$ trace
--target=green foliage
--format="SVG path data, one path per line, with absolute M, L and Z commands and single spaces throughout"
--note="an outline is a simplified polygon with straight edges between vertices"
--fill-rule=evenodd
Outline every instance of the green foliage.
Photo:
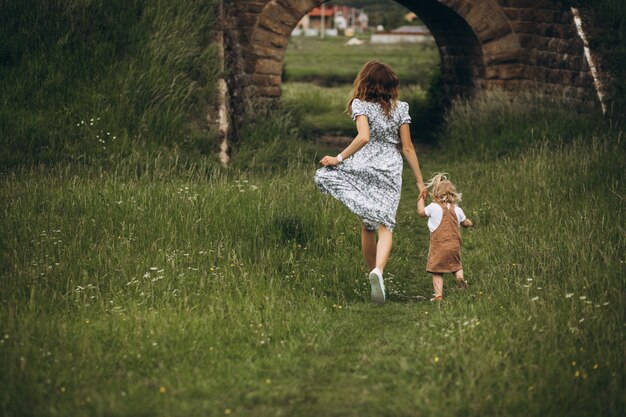
M 575 105 L 553 97 L 544 96 L 534 93 L 516 94 L 512 96 L 500 91 L 489 91 L 471 99 L 455 101 L 445 115 L 445 125 L 440 141 L 443 148 L 455 155 L 471 155 L 487 159 L 491 159 L 517 152 L 537 142 L 552 141 L 568 142 L 580 136 L 591 137 L 603 131 L 618 131 L 619 126 L 612 126 L 604 120 L 599 112 L 582 113 Z
M 325 87 L 304 83 L 290 83 L 283 83 L 282 105 L 294 115 L 294 124 L 298 127 L 299 133 L 302 137 L 316 139 L 322 134 L 341 135 L 352 135 L 355 131 L 355 126 L 349 115 L 345 111 L 351 89 L 350 85 L 330 87 Z
M 414 142 L 427 143 L 435 143 L 437 140 L 443 125 L 445 110 L 450 101 L 445 98 L 443 90 L 443 80 L 439 71 L 435 69 L 431 76 L 427 91 L 425 93 L 420 89 L 412 94 L 403 94 L 402 98 L 408 102 L 410 115 L 412 119 L 411 128 L 412 138 Z
M 235 170 L 243 170 L 257 174 L 282 172 L 299 166 L 315 164 L 327 150 L 306 138 L 299 137 L 299 131 L 297 120 L 301 117 L 296 109 L 285 109 L 281 110 L 259 110 L 256 120 L 247 122 L 244 129 L 239 133 L 242 140 L 234 144 L 231 168 Z
M 135 146 L 130 142 L 141 141 L 150 146 L 166 144 L 204 152 L 213 151 L 204 122 L 206 107 L 212 102 L 217 58 L 210 39 L 214 18 L 213 1 L 188 0 L 174 3 L 163 1 L 98 1 L 94 0 L 46 1 L 26 1 L 0 3 L 0 85 L 0 133 L 3 139 L 0 145 L 0 166 L 79 159 L 100 159 L 107 156 L 123 155 Z

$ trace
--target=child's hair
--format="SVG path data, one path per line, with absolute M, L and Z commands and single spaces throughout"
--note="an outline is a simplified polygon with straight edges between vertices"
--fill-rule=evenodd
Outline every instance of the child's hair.
M 348 113 L 352 113 L 352 103 L 354 99 L 378 103 L 380 104 L 385 114 L 389 117 L 398 97 L 398 92 L 399 80 L 396 74 L 390 66 L 381 62 L 372 60 L 366 63 L 359 72 L 354 82 L 353 87 L 346 111 Z
M 446 173 L 435 173 L 426 185 L 427 189 L 430 189 L 430 194 L 432 199 L 438 202 L 454 204 L 461 201 L 462 194 L 457 192 L 455 187 L 449 179 L 449 175 Z

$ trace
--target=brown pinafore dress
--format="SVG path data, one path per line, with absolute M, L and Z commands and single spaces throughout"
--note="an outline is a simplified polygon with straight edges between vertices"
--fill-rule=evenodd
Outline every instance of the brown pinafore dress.
M 430 234 L 430 244 L 427 267 L 427 272 L 432 273 L 452 273 L 462 269 L 461 260 L 461 237 L 457 217 L 455 211 L 455 205 L 451 204 L 449 208 L 444 204 L 439 204 L 443 211 L 442 221 L 435 231 Z

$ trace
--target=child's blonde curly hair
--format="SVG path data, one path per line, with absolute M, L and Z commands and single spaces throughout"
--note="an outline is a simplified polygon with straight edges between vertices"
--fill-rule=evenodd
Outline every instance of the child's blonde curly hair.
M 449 174 L 444 172 L 445 173 L 438 173 L 434 174 L 426 185 L 426 188 L 430 190 L 430 195 L 433 200 L 440 203 L 445 203 L 454 204 L 461 201 L 462 194 L 457 192 L 455 187 L 449 179 Z

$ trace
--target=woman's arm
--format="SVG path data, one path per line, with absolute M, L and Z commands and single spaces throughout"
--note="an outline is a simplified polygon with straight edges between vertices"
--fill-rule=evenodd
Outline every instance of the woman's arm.
M 402 152 L 408 163 L 411 170 L 415 176 L 416 184 L 420 192 L 421 197 L 424 193 L 425 187 L 416 152 L 411 140 L 410 129 L 408 124 L 402 124 L 400 127 L 400 137 L 402 145 Z
M 345 159 L 349 157 L 359 150 L 369 142 L 370 136 L 369 123 L 367 117 L 363 115 L 359 115 L 356 119 L 357 135 L 348 147 L 339 154 Z M 321 159 L 320 164 L 324 166 L 333 166 L 339 164 L 338 158 L 326 155 Z

